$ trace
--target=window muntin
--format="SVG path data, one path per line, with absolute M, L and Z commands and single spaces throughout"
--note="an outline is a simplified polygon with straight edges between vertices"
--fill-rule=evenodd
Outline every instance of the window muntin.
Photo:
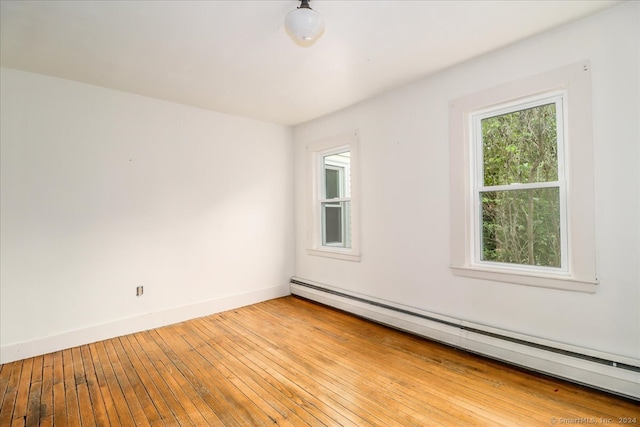
M 474 237 L 473 242 L 473 263 L 479 265 L 490 265 L 494 267 L 545 271 L 568 272 L 567 259 L 567 238 L 564 166 L 564 121 L 563 108 L 565 93 L 557 92 L 519 101 L 471 114 L 472 131 L 470 131 L 475 170 L 472 174 L 475 180 L 472 184 Z

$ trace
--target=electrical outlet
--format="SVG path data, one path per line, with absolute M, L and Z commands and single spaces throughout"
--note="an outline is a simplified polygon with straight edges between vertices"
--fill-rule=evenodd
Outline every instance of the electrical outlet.
M 138 297 L 143 295 L 143 286 L 138 286 L 136 289 L 136 296 L 138 296 Z

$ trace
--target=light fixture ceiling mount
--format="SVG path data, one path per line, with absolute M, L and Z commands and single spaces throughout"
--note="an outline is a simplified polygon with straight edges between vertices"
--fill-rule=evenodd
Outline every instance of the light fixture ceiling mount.
M 307 46 L 315 42 L 324 30 L 324 22 L 323 17 L 309 6 L 309 0 L 301 0 L 301 5 L 297 8 L 288 13 L 285 19 L 285 28 L 294 41 L 298 44 L 303 46 Z

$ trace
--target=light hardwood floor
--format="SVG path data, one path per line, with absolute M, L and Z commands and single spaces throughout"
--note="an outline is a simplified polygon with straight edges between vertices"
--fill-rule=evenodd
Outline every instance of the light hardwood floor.
M 235 426 L 429 426 L 506 425 L 517 426 L 585 424 L 589 421 L 618 426 L 621 417 L 640 420 L 639 403 L 594 390 L 527 372 L 378 325 L 330 308 L 290 296 L 170 326 L 2 365 L 0 372 L 0 426 L 156 425 Z

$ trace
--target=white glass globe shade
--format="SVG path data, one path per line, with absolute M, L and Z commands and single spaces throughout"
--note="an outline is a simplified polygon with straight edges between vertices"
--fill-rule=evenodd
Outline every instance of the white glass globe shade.
M 302 42 L 308 42 L 313 40 L 323 32 L 324 28 L 324 24 L 322 16 L 320 14 L 309 8 L 297 8 L 288 13 L 285 19 L 285 27 L 291 36 L 296 40 Z

